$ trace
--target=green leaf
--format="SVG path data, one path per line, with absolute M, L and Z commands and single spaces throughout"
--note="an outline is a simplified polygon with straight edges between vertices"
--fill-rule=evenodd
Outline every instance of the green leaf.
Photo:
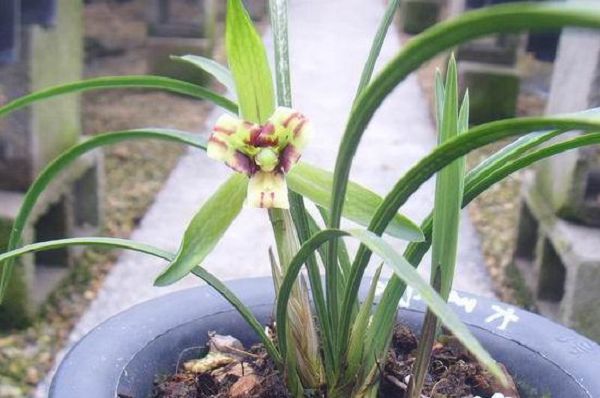
M 151 255 L 171 262 L 175 258 L 174 254 L 149 245 L 129 240 L 116 238 L 94 237 L 86 237 L 84 238 L 74 238 L 35 243 L 7 252 L 0 254 L 0 262 L 13 260 L 22 255 L 28 253 L 57 249 L 70 246 L 104 246 L 112 248 L 127 249 Z M 231 304 L 248 323 L 257 334 L 277 366 L 281 366 L 281 357 L 279 353 L 271 340 L 266 334 L 263 327 L 254 316 L 251 310 L 243 304 L 235 294 L 214 276 L 203 268 L 196 267 L 191 271 L 213 288 Z
M 164 286 L 174 283 L 187 275 L 195 266 L 199 265 L 214 248 L 241 210 L 246 194 L 248 179 L 244 174 L 234 173 L 203 205 L 193 218 L 186 230 L 176 257 L 174 261 L 156 278 L 155 285 Z
M 435 75 L 435 101 L 436 121 L 436 125 L 437 131 L 440 131 L 443 114 L 444 107 L 445 89 L 443 79 L 441 73 L 439 69 L 437 69 Z
M 496 363 L 439 295 L 433 289 L 429 284 L 422 279 L 416 270 L 385 241 L 370 231 L 362 230 L 351 230 L 345 231 L 328 229 L 316 234 L 304 244 L 291 262 L 280 288 L 280 293 L 277 301 L 276 318 L 278 327 L 285 327 L 287 321 L 286 313 L 291 290 L 307 257 L 314 253 L 319 246 L 330 240 L 346 236 L 350 236 L 357 239 L 380 257 L 384 262 L 401 279 L 419 293 L 422 299 L 435 314 L 463 345 L 497 378 L 504 380 L 505 376 Z M 284 346 L 284 342 L 280 341 L 280 345 Z
M 538 161 L 572 149 L 595 144 L 600 144 L 600 133 L 589 133 L 535 151 L 508 163 L 508 159 L 513 157 L 513 151 L 520 152 L 516 142 L 507 146 L 490 157 L 497 159 L 493 162 L 484 161 L 468 174 L 465 185 L 465 192 L 463 198 L 462 207 L 466 206 L 476 197 L 494 184 L 515 172 L 529 166 Z M 372 322 L 378 332 L 368 336 L 368 341 L 374 340 L 374 352 L 383 353 L 387 346 L 387 341 L 384 331 L 391 331 L 395 323 L 395 310 L 405 290 L 405 285 L 398 277 L 392 277 L 388 283 Z M 404 256 L 412 265 L 416 267 L 430 247 L 433 222 L 431 213 L 423 222 L 421 227 L 426 239 L 422 242 L 409 244 Z M 556 132 L 548 132 L 544 133 L 532 133 L 526 136 L 521 145 L 530 149 L 535 141 L 544 142 L 543 135 L 555 135 Z M 481 173 L 475 170 L 487 171 L 483 177 L 479 178 Z M 480 168 L 483 163 L 487 166 Z M 498 156 L 502 153 L 506 156 Z
M 8 114 L 36 102 L 61 95 L 100 89 L 119 89 L 132 88 L 159 89 L 189 96 L 200 99 L 206 99 L 223 108 L 233 113 L 237 114 L 238 108 L 236 104 L 230 100 L 212 91 L 197 85 L 191 83 L 169 78 L 157 76 L 117 76 L 113 77 L 104 77 L 96 78 L 55 86 L 35 92 L 13 100 L 0 108 L 0 118 Z
M 558 130 L 553 131 L 537 132 L 530 133 L 517 139 L 513 142 L 505 146 L 500 150 L 496 152 L 482 161 L 469 172 L 472 178 L 476 178 L 477 175 L 487 173 L 490 167 L 495 167 L 499 164 L 503 164 L 516 158 L 530 149 L 535 147 L 563 133 L 562 131 Z
M 259 322 L 249 308 L 222 282 L 216 277 L 210 273 L 205 269 L 201 267 L 196 267 L 191 270 L 193 274 L 203 280 L 214 289 L 231 304 L 246 321 L 252 329 L 256 332 L 267 351 L 270 357 L 275 363 L 279 370 L 283 372 L 283 362 L 282 357 L 270 337 L 266 334 L 264 325 Z
M 352 263 L 351 262 L 348 250 L 343 240 L 338 243 L 338 260 L 340 269 L 340 273 L 342 285 L 343 289 L 345 287 Z M 325 225 L 329 222 L 327 220 L 328 215 L 326 209 L 322 207 L 317 205 L 317 209 Z M 321 247 L 319 250 L 323 259 L 323 262 L 327 261 L 326 247 Z M 321 230 L 321 228 L 315 228 L 311 230 L 311 235 L 315 234 Z M 313 223 L 317 225 L 315 220 L 313 218 Z M 358 306 L 358 300 L 357 303 Z
M 317 260 L 315 255 L 311 255 L 308 259 L 306 265 L 314 304 L 322 338 L 322 346 L 325 353 L 324 360 L 327 369 L 332 368 L 332 360 L 331 331 L 329 321 L 328 314 L 321 276 Z M 298 238 L 300 245 L 309 239 L 319 229 L 315 221 L 306 210 L 304 204 L 302 196 L 292 192 L 290 194 L 290 212 L 295 225 Z
M 372 279 L 370 288 L 364 301 L 361 305 L 350 334 L 350 341 L 348 345 L 346 377 L 348 379 L 356 377 L 356 373 L 364 362 L 365 357 L 369 357 L 371 353 L 367 348 L 369 343 L 366 339 L 366 334 L 372 310 L 376 292 L 383 266 L 382 264 L 377 269 Z
M 338 228 L 340 224 L 352 161 L 365 130 L 376 111 L 392 90 L 410 74 L 425 62 L 440 53 L 468 40 L 494 33 L 511 32 L 528 29 L 556 29 L 569 26 L 600 28 L 600 9 L 592 6 L 565 4 L 511 4 L 489 7 L 476 11 L 466 13 L 455 19 L 437 24 L 405 44 L 399 53 L 383 70 L 364 91 L 353 107 L 342 138 L 335 165 L 330 210 L 329 224 L 330 228 Z M 369 253 L 365 248 L 360 248 L 355 260 L 364 267 L 357 267 L 357 275 L 351 275 L 349 286 L 341 312 L 340 341 L 346 341 L 348 336 L 344 334 L 350 322 L 350 314 L 346 312 L 350 306 L 351 297 L 356 297 L 356 280 L 360 281 Z M 377 223 L 385 210 L 383 205 L 369 229 L 377 232 Z M 331 241 L 329 257 L 335 256 L 335 241 Z
M 498 164 L 496 168 L 492 167 L 489 172 L 479 179 L 469 179 L 463 202 L 463 206 L 465 206 L 481 193 L 496 183 L 517 171 L 527 167 L 540 160 L 548 158 L 566 151 L 586 146 L 600 144 L 600 133 L 591 133 L 556 143 L 532 152 L 506 164 Z
M 334 171 L 329 222 L 330 228 L 338 228 L 340 224 L 352 162 L 363 134 L 376 111 L 385 99 L 408 75 L 434 56 L 459 44 L 475 38 L 495 33 L 509 32 L 527 29 L 549 29 L 570 26 L 600 28 L 600 9 L 592 6 L 565 4 L 512 4 L 489 7 L 476 11 L 466 13 L 455 19 L 437 24 L 405 44 L 399 53 L 383 70 L 364 91 L 353 107 L 340 143 Z M 360 267 L 354 267 L 356 274 L 350 275 L 349 284 L 340 314 L 341 318 L 339 330 L 341 344 L 347 342 L 351 316 L 349 312 L 370 255 L 368 248 L 360 247 L 354 262 Z M 387 225 L 386 221 L 392 218 L 398 210 L 395 204 L 404 203 L 406 199 L 397 197 L 399 189 L 389 194 L 373 219 L 369 229 L 379 234 Z M 439 170 L 431 158 L 425 158 L 419 167 L 424 168 L 432 167 Z M 335 260 L 335 240 L 330 245 L 330 260 Z M 334 289 L 335 277 L 328 277 L 328 286 Z M 542 127 L 527 130 L 531 131 L 546 129 Z M 469 137 L 478 143 L 479 137 Z M 414 191 L 407 186 L 406 190 Z M 394 202 L 394 206 L 387 205 Z M 457 156 L 464 155 L 467 151 Z
M 423 280 L 415 269 L 386 242 L 381 238 L 369 231 L 363 230 L 353 231 L 353 236 L 359 239 L 375 253 L 393 270 L 394 274 L 418 292 L 422 300 L 426 303 L 428 307 L 437 317 L 450 331 L 479 361 L 486 368 L 497 378 L 502 381 L 506 381 L 506 377 L 495 361 L 471 333 L 466 326 L 450 308 L 448 307 L 443 298 L 438 295 L 432 287 Z
M 112 248 L 127 249 L 148 254 L 170 261 L 174 256 L 170 253 L 149 245 L 125 239 L 98 237 L 84 237 L 82 238 L 76 238 L 62 239 L 44 242 L 33 243 L 14 250 L 9 251 L 0 254 L 0 262 L 11 260 L 28 253 L 58 249 L 70 246 L 104 246 Z
M 340 288 L 337 293 L 340 303 L 343 299 L 343 295 L 347 285 L 352 264 L 346 244 L 343 240 L 339 240 L 337 247 L 337 258 L 339 269 L 339 275 L 340 277 L 338 283 Z M 324 264 L 328 261 L 328 252 L 327 254 L 328 247 L 322 246 L 318 249 Z M 327 219 L 328 215 L 326 209 L 320 206 L 316 206 L 325 225 L 328 223 Z M 352 312 L 354 315 L 358 313 L 360 303 L 357 296 Z M 313 231 L 313 235 L 321 230 L 320 228 Z
M 454 277 L 457 253 L 461 203 L 463 194 L 465 159 L 462 157 L 455 160 L 437 173 L 433 216 L 434 222 L 432 244 L 431 285 L 447 302 Z M 440 145 L 468 129 L 468 93 L 460 110 L 460 118 L 458 110 L 458 95 L 456 62 L 452 54 L 448 65 L 443 104 L 443 110 L 438 133 Z M 429 366 L 432 348 L 434 344 L 439 323 L 437 319 L 428 308 L 422 328 L 419 344 L 407 395 L 411 396 L 420 395 Z
M 463 101 L 459 113 L 458 122 L 458 126 L 459 134 L 466 133 L 469 129 L 469 121 L 470 103 L 469 90 L 467 89 L 463 98 Z
M 466 13 L 455 19 L 437 24 L 406 43 L 400 52 L 384 69 L 362 94 L 353 108 L 341 141 L 335 166 L 332 202 L 330 206 L 330 227 L 335 228 L 339 226 L 352 161 L 363 134 L 373 115 L 387 96 L 399 83 L 422 64 L 441 52 L 472 39 L 494 33 L 511 32 L 528 29 L 556 29 L 569 26 L 600 28 L 600 8 L 588 5 L 524 3 L 501 5 Z
M 536 132 L 530 133 L 522 137 L 507 145 L 498 151 L 482 161 L 470 171 L 466 181 L 476 184 L 479 180 L 484 179 L 491 173 L 506 165 L 532 149 L 566 132 L 562 130 L 550 131 Z M 600 118 L 600 108 L 596 108 L 574 113 L 570 116 L 582 117 L 596 119 Z
M 433 286 L 437 285 L 436 290 L 441 287 L 441 296 L 446 299 L 453 280 L 458 243 L 458 231 L 460 219 L 460 212 L 464 183 L 464 173 L 465 161 L 463 157 L 455 160 L 437 173 L 434 206 L 434 226 L 433 235 L 431 276 Z M 445 93 L 443 113 L 439 135 L 439 142 L 442 144 L 459 135 L 458 114 L 458 95 L 456 62 L 452 56 L 448 66 L 447 78 L 445 86 Z M 435 281 L 439 272 L 440 282 Z M 463 120 L 468 111 L 467 107 L 467 112 L 463 112 Z M 461 126 L 464 130 L 464 119 Z
M 287 0 L 269 0 L 271 21 L 273 33 L 275 64 L 275 73 L 277 89 L 277 100 L 279 106 L 292 107 L 291 83 L 289 59 L 288 30 L 288 7 Z
M 372 77 L 374 69 L 387 33 L 399 4 L 399 0 L 390 0 L 372 43 L 368 57 L 365 63 L 353 102 L 353 106 L 357 105 L 359 99 L 363 94 Z M 335 240 L 330 242 L 329 253 L 329 257 L 325 263 L 327 287 L 334 328 L 337 328 L 339 313 L 337 301 L 332 302 L 334 297 L 339 297 L 343 295 L 342 290 L 338 288 L 338 270 L 336 265 L 338 249 L 337 241 Z M 340 204 L 335 203 L 337 198 L 333 195 L 328 204 L 321 204 L 323 208 L 330 208 L 333 221 L 333 226 L 339 226 L 339 218 L 343 212 L 342 207 L 344 198 L 340 198 Z M 339 206 L 339 214 L 336 214 L 336 207 Z M 345 191 L 340 195 L 345 198 Z
M 190 64 L 213 76 L 216 80 L 226 87 L 228 91 L 235 95 L 235 84 L 230 71 L 224 66 L 212 59 L 196 55 L 186 55 L 184 56 L 171 56 L 170 58 L 174 60 Z
M 294 167 L 287 176 L 288 187 L 322 207 L 328 207 L 331 202 L 331 192 L 333 181 L 333 174 L 307 163 L 301 162 Z M 383 200 L 375 193 L 354 182 L 349 182 L 343 216 L 352 221 L 364 226 L 368 226 L 376 210 Z M 406 217 L 400 214 L 396 214 L 386 230 L 389 235 L 401 239 L 412 241 L 418 241 L 423 239 L 422 233 L 416 224 Z
M 475 38 L 495 33 L 511 32 L 529 29 L 550 29 L 571 26 L 600 28 L 600 8 L 583 3 L 577 4 L 545 3 L 521 3 L 495 6 L 465 13 L 457 18 L 437 24 L 409 41 L 397 55 L 367 88 L 354 108 L 348 121 L 338 154 L 335 170 L 336 178 L 335 191 L 342 191 L 348 178 L 352 159 L 365 129 L 376 110 L 386 97 L 402 80 L 422 64 L 436 55 L 457 45 Z M 335 205 L 331 206 L 333 227 L 339 224 L 343 195 L 337 195 Z
M 532 131 L 552 130 L 556 129 L 564 131 L 577 130 L 587 132 L 600 130 L 600 120 L 589 117 L 578 117 L 570 115 L 560 117 L 507 119 L 477 126 L 437 147 L 414 166 L 396 183 L 377 210 L 369 226 L 369 230 L 377 234 L 382 234 L 389 222 L 399 209 L 420 186 L 437 172 L 457 158 L 465 155 L 472 150 L 508 137 L 528 134 Z M 349 337 L 343 335 L 351 321 L 351 317 L 347 312 L 352 307 L 353 297 L 356 297 L 360 283 L 371 254 L 368 248 L 361 246 L 356 254 L 344 300 L 341 314 L 342 318 L 340 330 L 342 341 Z
M 550 130 L 556 129 L 564 131 L 577 130 L 587 132 L 600 130 L 600 118 L 594 119 L 566 115 L 562 117 L 552 117 L 509 119 L 480 125 L 450 140 L 439 146 L 422 159 L 401 178 L 387 196 L 375 215 L 371 224 L 372 230 L 377 233 L 381 233 L 398 208 L 403 205 L 406 201 L 418 188 L 422 184 L 431 177 L 434 173 L 473 150 L 508 137 L 528 134 L 533 130 Z
M 301 381 L 304 388 L 318 388 L 320 381 L 331 373 L 326 370 L 333 368 L 332 360 L 331 337 L 327 308 L 316 256 L 312 255 L 307 262 L 307 271 L 321 335 L 320 343 L 313 344 L 312 338 L 317 338 L 315 322 L 299 321 L 291 317 L 292 328 L 287 330 L 277 329 L 278 334 L 291 333 L 292 337 L 299 333 L 306 336 L 306 341 L 298 341 L 297 335 L 292 343 L 297 348 L 288 350 L 286 357 L 287 363 L 294 361 L 293 365 L 286 368 L 288 384 L 294 396 L 303 396 L 300 386 L 295 380 Z M 279 106 L 292 107 L 291 83 L 290 74 L 288 39 L 288 15 L 287 0 L 269 0 L 270 14 L 273 34 L 275 62 L 275 78 L 277 90 L 277 102 Z M 298 239 L 300 244 L 310 237 L 310 216 L 306 210 L 303 197 L 294 192 L 289 192 L 290 212 Z M 298 283 L 299 291 L 306 291 L 303 283 Z M 273 228 L 277 242 L 278 228 L 273 224 Z M 278 251 L 286 249 L 278 245 Z M 310 308 L 306 308 L 310 318 Z M 294 377 L 293 372 L 297 372 L 298 377 Z M 292 255 L 298 250 L 295 246 Z M 272 210 L 269 216 L 273 216 Z
M 400 3 L 400 0 L 389 0 L 385 13 L 380 23 L 377 31 L 372 43 L 368 57 L 363 69 L 355 97 L 355 101 L 363 92 L 368 85 L 372 77 L 377 60 L 379 56 L 386 36 Z
M 264 124 L 275 110 L 273 82 L 265 47 L 248 14 L 243 5 L 241 0 L 228 0 L 227 5 L 226 30 L 226 47 L 229 66 L 234 78 L 241 116 L 245 120 L 255 123 Z
M 129 140 L 148 139 L 157 139 L 182 144 L 190 145 L 198 148 L 206 149 L 206 139 L 194 134 L 176 130 L 158 129 L 145 129 L 143 130 L 132 130 L 104 133 L 88 138 L 84 141 L 68 149 L 46 166 L 30 186 L 24 197 L 23 201 L 12 227 L 7 247 L 8 251 L 15 249 L 21 243 L 23 231 L 28 221 L 35 204 L 47 187 L 59 173 L 83 155 L 97 148 Z M 3 298 L 12 273 L 13 261 L 8 259 L 2 268 L 2 274 L 0 282 L 0 303 Z

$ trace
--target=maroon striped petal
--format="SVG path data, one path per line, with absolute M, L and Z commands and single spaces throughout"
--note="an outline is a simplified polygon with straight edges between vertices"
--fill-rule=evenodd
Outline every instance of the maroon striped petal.
M 266 208 L 278 208 L 289 209 L 287 185 L 283 174 L 276 172 L 267 172 L 259 171 L 251 176 L 248 186 L 247 199 L 247 204 L 249 207 Z

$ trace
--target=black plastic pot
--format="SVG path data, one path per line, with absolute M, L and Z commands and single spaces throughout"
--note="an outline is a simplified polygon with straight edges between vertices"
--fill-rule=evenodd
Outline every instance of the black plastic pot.
M 234 335 L 248 345 L 257 341 L 255 335 L 230 305 L 209 287 L 200 287 L 168 295 L 136 306 L 112 318 L 96 328 L 80 341 L 64 359 L 55 376 L 50 391 L 51 398 L 94 398 L 123 397 L 146 398 L 150 394 L 155 376 L 174 372 L 179 362 L 193 354 L 197 354 L 206 341 L 208 331 Z M 466 294 L 459 293 L 451 298 L 456 311 L 495 358 L 506 365 L 518 384 L 522 397 L 583 398 L 600 398 L 600 346 L 572 331 L 536 315 L 508 305 Z M 229 286 L 254 312 L 262 323 L 271 319 L 273 300 L 273 285 L 269 277 L 231 282 Z M 402 304 L 411 305 L 400 312 L 400 320 L 417 331 L 422 320 L 424 307 L 416 295 L 408 294 Z

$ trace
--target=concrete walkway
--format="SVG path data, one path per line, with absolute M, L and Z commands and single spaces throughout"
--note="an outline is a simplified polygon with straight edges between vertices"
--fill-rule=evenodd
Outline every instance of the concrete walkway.
M 361 70 L 377 26 L 384 10 L 383 1 L 345 0 L 340 8 L 341 2 L 332 0 L 296 0 L 291 2 L 290 30 L 292 65 L 292 80 L 295 106 L 311 119 L 317 132 L 303 159 L 331 170 Z M 405 171 L 434 147 L 436 138 L 426 102 L 415 77 L 411 76 L 397 88 L 380 109 L 365 135 L 352 171 L 353 179 L 383 195 Z M 136 240 L 174 251 L 191 217 L 230 172 L 224 166 L 206 158 L 205 154 L 192 149 L 182 158 L 132 237 Z M 147 256 L 128 252 L 122 254 L 107 278 L 96 299 L 74 329 L 69 340 L 70 346 L 95 326 L 109 317 L 137 303 L 180 289 L 199 285 L 199 281 L 191 277 L 169 288 L 156 288 L 152 286 L 153 279 L 166 264 Z M 204 265 L 217 276 L 227 279 L 269 275 L 267 248 L 274 243 L 265 211 L 257 209 L 245 209 Z M 465 212 L 462 222 L 456 288 L 488 296 L 492 295 L 489 278 L 485 272 L 476 234 Z M 402 211 L 419 222 L 430 210 L 433 202 L 433 182 L 429 181 L 411 200 Z M 398 51 L 400 44 L 395 31 L 391 31 L 382 54 L 382 62 L 389 59 Z M 209 132 L 213 122 L 222 112 L 216 109 L 204 129 Z M 47 382 L 39 388 L 40 397 L 46 396 Z M 265 39 L 271 51 L 271 31 L 265 33 Z M 397 240 L 394 244 L 400 249 L 405 245 Z

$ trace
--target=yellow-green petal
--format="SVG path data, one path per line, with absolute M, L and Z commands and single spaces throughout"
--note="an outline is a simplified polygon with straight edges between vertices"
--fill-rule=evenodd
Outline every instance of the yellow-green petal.
M 247 199 L 247 204 L 249 207 L 264 208 L 279 208 L 288 209 L 289 207 L 287 186 L 284 175 L 278 172 L 269 172 L 259 171 L 251 176 L 248 186 Z
M 303 149 L 312 134 L 312 128 L 308 119 L 302 114 L 290 108 L 284 107 L 278 107 L 273 115 L 269 119 L 269 123 L 273 124 L 275 130 L 275 134 L 280 140 L 280 149 L 291 142 L 300 150 Z
M 227 114 L 220 117 L 217 121 L 207 145 L 207 154 L 210 158 L 221 161 L 234 170 L 249 175 L 254 171 L 253 163 L 249 157 L 240 151 L 243 146 L 243 141 L 248 133 L 242 121 L 230 115 Z

